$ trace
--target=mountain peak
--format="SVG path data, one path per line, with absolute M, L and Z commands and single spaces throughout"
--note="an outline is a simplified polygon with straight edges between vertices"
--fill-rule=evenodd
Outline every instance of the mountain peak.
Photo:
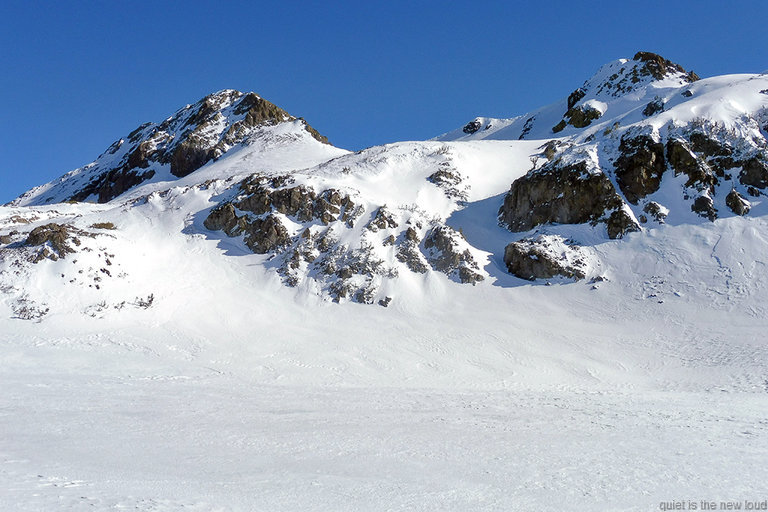
M 256 137 L 266 129 L 284 123 L 296 123 L 295 130 L 299 137 L 308 136 L 323 144 L 329 144 L 328 139 L 320 134 L 301 118 L 297 118 L 253 92 L 244 93 L 233 89 L 225 89 L 206 96 L 195 103 L 186 105 L 158 124 L 150 122 L 141 125 L 125 137 L 117 140 L 92 163 L 68 173 L 56 181 L 31 190 L 11 203 L 15 205 L 41 204 L 65 201 L 93 201 L 104 203 L 151 179 L 172 179 L 185 177 L 210 162 L 216 160 L 233 148 Z
M 595 75 L 586 81 L 582 87 L 573 92 L 569 98 L 569 109 L 576 102 L 571 99 L 580 94 L 584 96 L 590 93 L 596 96 L 617 97 L 636 91 L 653 82 L 670 80 L 671 84 L 680 86 L 699 80 L 698 75 L 692 71 L 688 72 L 681 66 L 657 54 L 651 52 L 641 51 L 636 53 L 632 59 L 619 59 L 602 66 Z

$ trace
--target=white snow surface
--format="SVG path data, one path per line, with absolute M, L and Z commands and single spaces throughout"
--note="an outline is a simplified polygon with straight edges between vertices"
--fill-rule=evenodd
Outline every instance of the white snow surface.
M 55 222 L 93 233 L 64 258 L 31 263 L 0 255 L 0 510 L 304 510 L 504 510 L 662 510 L 671 501 L 764 501 L 768 474 L 768 347 L 765 334 L 768 298 L 768 214 L 762 199 L 754 199 L 749 216 L 724 215 L 713 223 L 688 214 L 672 179 L 659 191 L 670 211 L 667 224 L 652 223 L 620 240 L 609 240 L 600 226 L 542 226 L 534 232 L 568 237 L 589 248 L 591 280 L 528 282 L 507 274 L 502 258 L 505 245 L 530 233 L 512 233 L 497 225 L 496 214 L 511 183 L 537 165 L 550 134 L 535 127 L 524 140 L 516 140 L 528 115 L 503 122 L 482 119 L 500 128 L 453 140 L 396 143 L 352 153 L 317 143 L 297 124 L 285 122 L 180 180 L 155 179 L 106 204 L 60 204 L 0 207 L 0 236 Z M 383 280 L 377 298 L 392 297 L 388 307 L 331 301 L 308 282 L 294 288 L 285 287 L 266 255 L 252 254 L 240 239 L 207 230 L 202 223 L 212 207 L 231 195 L 240 178 L 253 173 L 291 174 L 298 182 L 352 193 L 369 218 L 383 204 L 401 219 L 430 219 L 461 230 L 486 279 L 474 285 L 456 283 L 440 272 L 414 273 L 392 258 L 398 275 Z M 600 133 L 620 119 L 622 129 L 659 128 L 703 118 L 727 124 L 767 107 L 768 77 L 732 74 L 683 85 L 663 81 L 645 84 L 629 98 L 584 97 L 607 105 L 603 116 L 585 130 L 569 127 L 558 135 L 571 144 Z M 459 173 L 462 198 L 452 197 L 426 178 L 444 163 Z M 565 100 L 534 114 L 548 130 L 564 113 Z M 668 99 L 666 111 L 647 119 L 639 111 L 659 94 Z M 351 229 L 340 235 L 355 244 L 362 231 Z M 21 307 L 40 316 L 25 320 Z M 116 229 L 92 228 L 111 221 Z M 595 163 L 605 159 L 592 148 Z

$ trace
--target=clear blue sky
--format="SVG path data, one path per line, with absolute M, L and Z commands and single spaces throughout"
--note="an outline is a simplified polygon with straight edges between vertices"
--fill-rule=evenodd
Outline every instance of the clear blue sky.
M 661 2 L 481 1 L 293 2 L 180 2 L 38 2 L 3 0 L 0 4 L 0 158 L 0 203 L 94 159 L 112 142 L 146 121 L 160 121 L 180 107 L 224 87 L 253 91 L 306 120 L 338 146 L 354 150 L 398 140 L 426 139 L 462 125 L 477 115 L 510 117 L 558 100 L 579 85 L 604 63 L 643 50 L 657 52 L 704 77 L 727 73 L 760 72 L 768 69 L 766 34 L 768 2 L 674 1 Z

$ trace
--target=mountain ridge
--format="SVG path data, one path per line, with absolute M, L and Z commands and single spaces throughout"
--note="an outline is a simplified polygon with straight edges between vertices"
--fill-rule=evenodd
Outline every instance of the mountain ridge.
M 613 263 L 599 255 L 606 241 L 650 235 L 667 225 L 696 225 L 734 216 L 763 217 L 768 176 L 767 132 L 768 78 L 762 75 L 732 75 L 702 79 L 658 55 L 639 51 L 632 60 L 620 59 L 604 65 L 577 90 L 523 122 L 523 117 L 500 129 L 462 131 L 457 141 L 447 136 L 429 141 L 393 143 L 352 153 L 332 146 L 304 122 L 254 94 L 225 89 L 181 109 L 160 124 L 146 124 L 114 144 L 93 163 L 20 197 L 8 206 L 0 250 L 5 262 L 6 289 L 22 290 L 11 277 L 11 268 L 32 269 L 72 258 L 94 239 L 121 237 L 121 228 L 109 233 L 92 226 L 119 225 L 119 217 L 85 223 L 72 214 L 89 201 L 105 204 L 104 209 L 82 208 L 83 212 L 120 212 L 174 218 L 170 211 L 185 212 L 168 235 L 186 240 L 199 236 L 235 254 L 253 254 L 258 266 L 275 275 L 284 286 L 330 301 L 388 305 L 436 279 L 479 288 L 496 283 L 588 282 L 597 287 L 609 277 Z M 97 280 L 72 282 L 100 290 L 111 271 Z M 71 204 L 35 210 L 35 204 L 68 200 Z M 17 290 L 7 301 L 13 309 L 25 292 Z M 57 222 L 56 210 L 70 211 Z

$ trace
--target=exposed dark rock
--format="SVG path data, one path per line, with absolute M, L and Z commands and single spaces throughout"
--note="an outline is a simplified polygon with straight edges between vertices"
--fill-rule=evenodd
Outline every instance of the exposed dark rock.
M 620 155 L 615 164 L 615 175 L 620 189 L 628 201 L 633 204 L 637 204 L 638 200 L 658 190 L 661 182 L 662 176 L 666 168 L 664 157 L 663 145 L 648 136 L 642 135 L 631 137 L 623 136 L 619 146 Z
M 395 256 L 397 260 L 405 264 L 408 269 L 413 272 L 423 274 L 427 272 L 428 268 L 418 248 L 418 244 L 411 241 L 406 240 L 398 246 L 398 249 Z
M 569 110 L 575 106 L 581 99 L 585 97 L 586 91 L 582 88 L 578 88 L 571 93 L 568 97 L 567 102 L 567 109 Z
M 554 133 L 558 133 L 564 129 L 567 125 L 566 120 L 562 120 L 552 128 L 552 132 Z
M 44 258 L 55 260 L 63 258 L 68 254 L 75 252 L 70 243 L 79 246 L 81 242 L 77 235 L 84 236 L 90 236 L 89 234 L 69 225 L 63 225 L 55 223 L 49 223 L 35 228 L 29 233 L 23 245 L 32 247 L 37 246 L 44 246 L 42 250 L 38 252 L 32 261 L 36 263 Z M 48 251 L 49 246 L 54 252 Z
M 500 221 L 513 231 L 526 231 L 538 225 L 548 223 L 578 224 L 599 221 L 607 211 L 620 209 L 624 203 L 617 193 L 608 177 L 601 172 L 589 173 L 585 162 L 567 165 L 561 165 L 559 161 L 554 161 L 535 171 L 530 172 L 513 183 L 499 212 Z
M 98 229 L 115 230 L 116 226 L 111 222 L 98 222 L 90 225 L 90 228 Z
M 610 94 L 615 97 L 631 92 L 648 77 L 656 80 L 660 80 L 670 75 L 679 75 L 681 79 L 687 82 L 698 80 L 698 76 L 692 72 L 688 73 L 680 66 L 656 54 L 648 52 L 638 52 L 632 60 L 598 86 L 595 94 Z
M 412 227 L 408 227 L 405 233 L 405 239 L 408 241 L 418 244 L 420 241 L 418 233 Z
M 626 233 L 640 231 L 640 228 L 631 216 L 624 209 L 620 209 L 613 212 L 606 221 L 607 232 L 610 239 L 614 239 L 623 238 Z
M 462 131 L 467 134 L 473 134 L 480 130 L 482 124 L 479 120 L 475 120 L 468 123 L 468 124 L 463 127 Z
M 308 187 L 303 185 L 294 187 L 274 190 L 270 193 L 271 205 L 274 210 L 285 215 L 295 216 L 300 222 L 309 221 L 313 219 L 316 208 L 315 202 L 317 198 L 315 191 Z
M 127 164 L 129 168 L 146 168 L 150 166 L 149 160 L 154 154 L 152 147 L 152 143 L 149 141 L 144 141 L 139 144 L 135 150 L 128 155 Z
M 742 184 L 760 189 L 765 189 L 768 185 L 768 165 L 765 160 L 758 157 L 754 157 L 742 162 L 741 161 L 742 170 L 739 175 L 739 180 Z
M 392 300 L 392 298 L 387 296 L 387 297 L 378 301 L 378 304 L 383 307 L 388 307 Z
M 374 217 L 367 226 L 368 229 L 375 232 L 381 229 L 394 228 L 398 227 L 398 223 L 394 219 L 393 215 L 387 210 L 386 206 L 382 206 L 377 211 Z
M 741 216 L 746 215 L 750 211 L 751 207 L 751 203 L 745 198 L 735 190 L 731 190 L 727 196 L 725 201 L 727 206 L 736 214 Z
M 341 219 L 351 227 L 360 213 L 349 196 L 343 195 L 337 189 L 326 189 L 318 194 L 310 187 L 303 185 L 291 187 L 283 187 L 292 182 L 288 177 L 282 176 L 268 178 L 260 175 L 255 175 L 242 182 L 240 187 L 243 194 L 235 204 L 241 210 L 261 215 L 273 210 L 286 215 L 295 217 L 299 221 L 304 222 L 317 219 L 326 225 L 338 219 L 341 213 Z
M 229 237 L 240 236 L 248 224 L 247 219 L 243 216 L 238 217 L 235 208 L 231 202 L 225 202 L 212 209 L 210 213 L 203 223 L 206 228 L 213 231 L 220 230 L 224 231 Z
M 656 221 L 663 224 L 667 216 L 663 207 L 659 203 L 651 201 L 644 206 L 643 211 L 648 214 L 652 216 Z
M 706 134 L 699 132 L 693 132 L 687 137 L 690 141 L 693 151 L 697 153 L 701 153 L 706 157 L 729 156 L 732 154 L 732 149 L 726 145 L 721 143 L 715 139 L 710 137 Z
M 656 97 L 655 99 L 648 103 L 645 107 L 643 111 L 643 116 L 649 117 L 657 113 L 665 111 L 665 106 L 664 102 L 662 98 Z
M 639 72 L 641 74 L 649 74 L 658 81 L 664 78 L 669 74 L 676 73 L 686 73 L 685 69 L 679 65 L 668 60 L 654 53 L 641 51 L 635 54 L 632 60 L 643 62 L 644 65 Z M 693 72 L 689 72 L 686 76 L 687 82 L 693 82 L 700 78 Z
M 693 95 L 692 91 L 688 89 L 686 89 L 680 94 L 684 97 L 692 97 Z
M 98 203 L 105 203 L 111 200 L 137 185 L 151 178 L 155 175 L 155 171 L 151 170 L 144 172 L 140 172 L 122 167 L 122 168 L 109 171 L 99 176 L 66 200 L 71 201 L 83 201 L 92 195 L 96 195 Z
M 307 123 L 303 118 L 298 118 L 303 122 L 304 128 L 311 136 L 320 142 L 326 144 L 330 144 L 329 139 L 325 136 L 321 134 L 314 128 Z
M 128 138 L 131 143 L 135 143 L 139 141 L 141 137 L 143 131 L 154 124 L 150 122 L 146 122 L 141 125 L 131 132 L 128 136 Z M 113 153 L 122 145 L 121 141 L 116 141 L 109 149 L 110 152 Z
M 534 239 L 528 238 L 508 244 L 504 253 L 504 263 L 511 274 L 526 280 L 545 279 L 560 276 L 579 280 L 586 277 L 584 256 L 579 246 L 572 243 L 562 243 L 558 237 L 550 237 L 542 235 Z
M 261 215 L 270 211 L 272 207 L 270 189 L 263 180 L 253 180 L 250 178 L 241 183 L 241 190 L 247 194 L 236 202 L 237 207 L 241 210 L 253 213 L 257 215 Z
M 701 195 L 695 199 L 691 206 L 691 210 L 695 212 L 701 216 L 706 218 L 711 221 L 714 221 L 717 217 L 717 211 L 714 207 L 713 200 L 709 196 L 705 195 Z
M 250 222 L 245 229 L 246 235 L 244 242 L 255 254 L 264 254 L 285 246 L 291 241 L 288 232 L 276 215 L 270 215 L 263 219 L 256 219 Z
M 439 165 L 439 169 L 430 175 L 427 180 L 441 188 L 447 197 L 456 198 L 460 200 L 466 200 L 467 195 L 465 191 L 459 189 L 458 187 L 462 182 L 463 178 L 456 168 L 455 168 L 448 162 L 443 162 Z
M 520 135 L 519 134 L 518 140 L 523 140 L 528 134 L 531 130 L 533 126 L 533 122 L 535 121 L 535 116 L 528 118 L 524 124 L 523 128 Z
M 461 283 L 469 283 L 473 284 L 485 278 L 478 272 L 479 267 L 468 248 L 463 250 L 458 240 L 463 238 L 460 233 L 448 226 L 443 225 L 434 227 L 424 239 L 424 247 L 427 251 L 427 259 L 434 269 L 449 275 L 456 275 Z
M 178 177 L 183 177 L 188 175 L 201 167 L 213 158 L 211 148 L 206 145 L 205 140 L 200 138 L 195 134 L 191 134 L 184 140 L 177 144 L 169 159 L 171 174 Z
M 669 139 L 667 142 L 667 158 L 675 173 L 675 175 L 684 174 L 689 178 L 685 185 L 688 187 L 694 187 L 700 190 L 711 189 L 718 183 L 717 177 L 710 167 L 703 163 L 691 150 L 691 149 L 685 141 L 677 139 Z
M 229 90 L 207 96 L 198 102 L 183 109 L 158 125 L 145 123 L 129 134 L 127 142 L 122 139 L 111 145 L 103 155 L 115 154 L 119 148 L 127 149 L 124 157 L 118 161 L 100 158 L 95 164 L 102 167 L 92 180 L 72 194 L 69 199 L 79 202 L 95 194 L 99 203 L 109 201 L 154 176 L 158 165 L 169 165 L 171 173 L 178 178 L 186 176 L 218 157 L 256 132 L 257 127 L 298 120 L 282 109 L 252 93 L 245 94 Z M 298 118 L 303 124 L 304 129 L 320 142 L 328 143 L 327 139 L 311 127 L 302 118 Z M 224 119 L 223 114 L 230 105 L 234 115 Z M 224 129 L 220 128 L 224 120 Z
M 571 108 L 566 112 L 565 117 L 569 119 L 567 123 L 577 128 L 583 128 L 590 125 L 592 121 L 601 117 L 602 113 L 596 109 L 586 105 L 582 105 L 582 106 Z

